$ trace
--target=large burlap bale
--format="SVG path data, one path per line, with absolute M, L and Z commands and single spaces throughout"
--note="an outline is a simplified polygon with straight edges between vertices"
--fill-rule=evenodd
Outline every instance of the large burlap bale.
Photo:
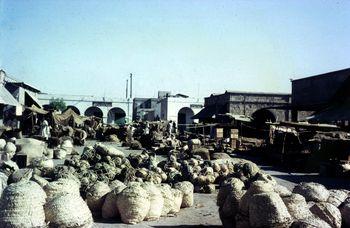
M 277 182 L 271 175 L 259 172 L 259 173 L 256 174 L 257 180 L 260 181 L 264 181 L 272 185 L 277 185 Z
M 42 188 L 49 183 L 49 181 L 42 177 L 35 174 L 33 174 L 30 180 L 35 182 L 41 186 Z
M 245 176 L 249 178 L 251 177 L 255 177 L 258 172 L 260 172 L 260 169 L 255 163 L 251 162 L 246 162 L 245 164 L 244 162 L 242 169 Z
M 350 200 L 348 197 L 349 201 L 347 200 L 340 206 L 340 210 L 342 217 L 342 222 L 344 227 L 350 227 Z
M 19 182 L 11 184 L 5 188 L 0 201 L 0 227 L 22 228 L 39 227 L 45 227 L 45 215 L 43 206 L 45 203 L 46 195 L 42 188 L 36 183 L 31 181 L 24 182 Z
M 171 214 L 175 214 L 179 212 L 180 211 L 183 197 L 183 194 L 181 190 L 176 189 L 172 188 L 171 190 L 174 196 L 174 201 L 172 209 L 168 212 Z
M 249 213 L 249 207 L 252 196 L 256 194 L 273 192 L 273 185 L 270 184 L 270 183 L 263 181 L 256 181 L 252 183 L 251 184 L 249 188 L 246 193 L 242 196 L 241 201 L 239 205 L 239 211 L 244 215 L 248 215 Z
M 8 154 L 14 155 L 16 152 L 17 148 L 15 144 L 11 142 L 7 142 L 4 148 L 4 152 Z
M 347 199 L 348 195 L 349 194 L 345 191 L 343 190 L 331 189 L 333 190 L 329 190 L 329 192 L 330 194 L 328 199 L 327 202 L 333 204 L 334 206 L 338 207 Z
M 104 202 L 102 208 L 102 217 L 106 219 L 115 218 L 119 216 L 120 215 L 118 210 L 117 203 L 117 198 L 118 194 L 124 190 L 127 186 L 121 182 L 116 180 L 117 181 L 113 181 L 112 184 L 110 183 L 109 187 L 113 190 L 107 194 Z
M 50 227 L 57 227 L 74 228 L 78 227 L 83 228 L 87 228 L 92 226 L 93 221 L 91 213 L 87 205 L 81 197 L 73 194 L 66 194 L 64 195 L 60 195 L 52 199 L 45 204 L 45 211 L 46 221 L 50 223 Z
M 298 185 L 294 187 L 293 192 L 301 195 L 305 197 L 306 201 L 325 202 L 328 200 L 329 196 L 329 192 L 323 185 L 316 183 L 310 182 L 308 183 L 304 182 L 303 182 Z
M 87 190 L 86 195 L 86 201 L 91 211 L 94 216 L 100 216 L 102 212 L 102 207 L 104 203 L 106 196 L 111 190 L 109 186 L 105 183 L 100 181 L 98 181 L 95 183 Z
M 27 168 L 22 168 L 24 169 L 19 169 L 15 171 L 9 176 L 8 181 L 9 185 L 11 183 L 14 183 L 22 181 L 29 181 L 33 174 L 33 169 Z
M 60 195 L 68 194 L 72 194 L 78 196 L 80 196 L 80 184 L 76 181 L 72 179 L 66 178 L 61 178 L 57 180 L 50 182 L 43 187 L 43 188 L 47 195 L 48 199 L 51 199 L 56 197 Z
M 69 155 L 72 154 L 73 148 L 74 148 L 73 143 L 74 142 L 70 139 L 65 139 L 61 142 L 60 147 L 60 148 L 66 151 L 67 151 L 68 156 Z
M 145 220 L 150 221 L 157 220 L 160 218 L 162 211 L 164 203 L 164 200 L 161 192 L 158 187 L 154 184 L 150 182 L 146 182 L 142 184 L 142 186 L 147 192 L 150 198 L 150 208 L 148 213 L 146 217 L 145 216 Z
M 229 223 L 233 222 L 235 217 L 239 211 L 239 205 L 242 197 L 245 193 L 245 190 L 237 190 L 233 189 L 228 195 L 226 198 L 224 203 L 222 207 L 220 207 L 219 214 L 220 212 L 220 217 L 223 223 Z
M 65 159 L 67 155 L 67 151 L 66 150 L 62 148 L 57 148 L 59 149 L 55 149 L 54 152 L 54 158 L 59 159 Z
M 3 151 L 6 144 L 6 140 L 4 139 L 0 139 L 0 150 Z
M 310 217 L 308 218 L 294 221 L 290 227 L 291 228 L 331 228 L 331 226 L 329 224 L 322 220 L 318 218 L 314 217 Z
M 39 140 L 28 138 L 24 138 L 16 141 L 16 144 L 18 148 L 18 150 L 17 154 L 23 155 L 27 155 L 27 157 L 29 161 L 30 162 L 32 158 L 38 157 L 42 157 L 46 150 L 47 146 L 45 142 Z
M 193 155 L 197 155 L 201 157 L 202 159 L 206 160 L 210 160 L 210 154 L 208 149 L 203 147 L 199 147 L 201 148 L 197 148 L 193 149 L 192 153 Z
M 118 195 L 117 202 L 117 206 L 121 216 L 122 222 L 129 224 L 136 224 L 144 220 L 149 212 L 150 206 L 150 202 L 148 192 L 139 185 L 135 184 L 131 184 L 126 188 Z
M 8 177 L 5 173 L 1 172 L 0 173 L 0 198 L 1 196 L 3 191 L 7 186 Z
M 99 154 L 107 156 L 116 157 L 123 157 L 125 156 L 123 152 L 111 146 L 108 146 L 101 143 L 96 143 L 94 146 L 94 148 Z
M 188 207 L 192 207 L 194 202 L 193 191 L 194 193 L 194 187 L 192 183 L 188 181 L 182 181 L 184 182 L 179 182 L 174 185 L 174 188 L 179 190 L 182 191 L 183 195 L 181 207 L 184 208 Z
M 161 216 L 167 216 L 174 207 L 174 195 L 172 191 L 170 186 L 167 184 L 161 184 L 159 187 L 160 190 L 162 194 L 164 200 L 164 204 L 162 210 Z
M 222 207 L 229 193 L 233 191 L 241 191 L 243 190 L 245 186 L 243 182 L 240 179 L 236 178 L 230 178 L 221 183 L 221 184 L 217 197 L 217 205 L 220 207 Z
M 286 197 L 282 198 L 290 214 L 293 218 L 297 220 L 301 220 L 310 217 L 314 216 L 313 215 L 309 209 L 308 205 L 304 197 L 299 194 L 291 194 L 291 196 Z
M 287 227 L 291 223 L 292 219 L 286 207 L 281 198 L 277 193 L 273 192 L 267 192 L 269 193 L 264 193 L 253 195 L 250 202 L 249 207 L 249 221 L 251 227 Z
M 338 208 L 331 204 L 326 202 L 320 202 L 322 203 L 317 203 L 313 205 L 310 209 L 310 210 L 313 214 L 329 224 L 332 227 L 336 228 L 340 228 L 341 226 L 342 220 L 341 213 Z
M 289 189 L 284 186 L 278 184 L 274 186 L 274 191 L 279 194 L 282 198 L 285 197 L 291 196 L 292 194 L 292 193 Z

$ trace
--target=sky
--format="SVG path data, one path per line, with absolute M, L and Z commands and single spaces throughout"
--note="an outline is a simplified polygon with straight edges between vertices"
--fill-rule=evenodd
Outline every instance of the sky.
M 130 73 L 134 74 L 133 97 L 156 97 L 158 89 L 186 94 L 192 97 L 206 97 L 213 93 L 222 93 L 226 90 L 289 93 L 291 89 L 290 79 L 295 79 L 350 67 L 350 1 L 295 0 L 263 1 L 265 0 L 247 1 L 182 0 L 178 1 L 167 0 L 157 1 L 148 0 L 114 1 L 82 1 L 0 0 L 0 68 L 4 69 L 9 76 L 32 85 L 46 93 L 116 97 L 125 98 L 125 83 Z

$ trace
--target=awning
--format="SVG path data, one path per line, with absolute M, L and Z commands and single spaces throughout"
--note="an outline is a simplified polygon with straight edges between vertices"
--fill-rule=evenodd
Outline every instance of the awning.
M 201 110 L 195 115 L 190 119 L 208 119 L 213 118 L 213 117 L 216 113 L 216 108 L 213 104 L 212 106 L 207 106 L 205 107 Z
M 307 118 L 309 121 L 316 122 L 326 122 L 343 121 L 350 120 L 350 101 L 346 101 L 346 102 L 335 104 L 311 116 Z
M 73 123 L 80 125 L 84 123 L 84 121 L 90 119 L 90 117 L 81 116 L 77 114 L 71 109 L 70 108 L 61 114 L 56 113 L 52 113 L 52 117 L 55 123 L 60 125 L 67 126 Z
M 1 85 L 0 88 L 0 104 L 2 104 L 14 106 L 20 106 L 19 102 L 17 101 L 5 87 Z
M 33 112 L 44 115 L 48 114 L 49 112 L 43 109 L 36 107 L 38 106 L 32 105 L 31 107 L 27 107 L 25 108 Z
M 38 108 L 42 108 L 42 106 L 37 98 L 29 93 L 25 91 L 25 104 L 26 106 L 31 107 L 33 105 L 37 106 Z

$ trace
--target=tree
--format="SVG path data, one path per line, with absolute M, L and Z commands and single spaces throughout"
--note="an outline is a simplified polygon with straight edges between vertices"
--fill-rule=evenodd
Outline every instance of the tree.
M 55 98 L 57 99 L 52 98 L 50 101 L 49 105 L 53 108 L 53 109 L 62 111 L 66 110 L 67 107 L 66 104 L 62 98 Z

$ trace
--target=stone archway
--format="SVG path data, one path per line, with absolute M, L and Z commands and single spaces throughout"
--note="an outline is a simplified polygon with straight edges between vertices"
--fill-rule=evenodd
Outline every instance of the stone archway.
M 103 118 L 103 113 L 101 109 L 97 107 L 93 106 L 92 106 L 87 109 L 86 110 L 84 113 L 85 116 L 93 116 L 101 118 Z
M 126 121 L 125 120 L 126 114 L 124 110 L 118 107 L 114 107 L 108 111 L 107 119 L 107 123 L 112 124 L 124 125 Z
M 184 107 L 179 110 L 178 115 L 177 122 L 179 131 L 181 131 L 185 130 L 188 124 L 192 124 L 193 122 L 192 117 L 194 116 L 194 112 L 191 108 L 187 107 Z
M 254 122 L 258 124 L 258 125 L 262 125 L 266 123 L 267 122 L 272 122 L 272 123 L 276 122 L 276 115 L 275 117 L 274 113 L 267 109 L 259 109 L 253 113 L 251 117 L 253 118 Z

